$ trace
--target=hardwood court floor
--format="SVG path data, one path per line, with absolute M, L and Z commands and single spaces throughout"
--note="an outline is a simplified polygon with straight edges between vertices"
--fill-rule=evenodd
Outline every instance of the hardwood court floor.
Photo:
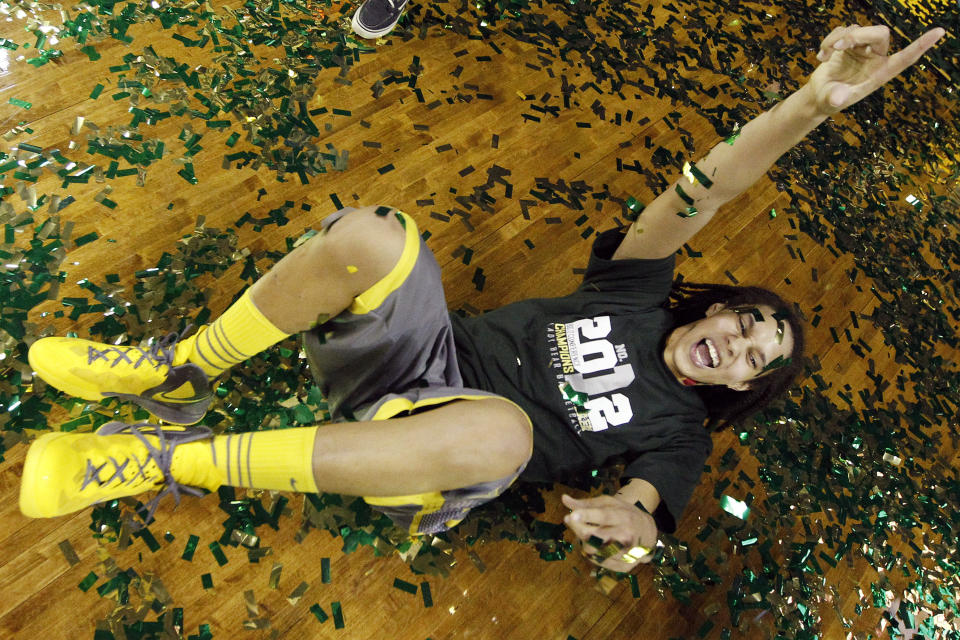
M 225 142 L 231 130 L 204 129 L 193 119 L 203 150 L 187 157 L 183 141 L 184 119 L 170 118 L 149 128 L 148 136 L 166 141 L 168 158 L 149 165 L 142 188 L 132 177 L 59 188 L 49 174 L 36 184 L 38 193 L 70 193 L 77 201 L 61 213 L 76 239 L 96 231 L 99 240 L 69 250 L 60 298 L 89 296 L 76 282 L 116 274 L 129 292 L 135 272 L 151 267 L 203 218 L 206 227 L 233 228 L 246 212 L 258 219 L 291 201 L 289 225 L 237 226 L 239 249 L 278 251 L 341 204 L 390 204 L 414 215 L 443 268 L 449 306 L 476 312 L 526 297 L 560 295 L 574 287 L 588 254 L 591 233 L 622 220 L 621 201 L 631 196 L 646 202 L 654 195 L 639 173 L 617 170 L 617 162 L 648 164 L 652 148 L 681 149 L 685 130 L 701 155 L 719 140 L 712 126 L 690 109 L 632 89 L 619 96 L 579 88 L 565 107 L 562 86 L 587 84 L 592 78 L 582 63 L 540 60 L 536 46 L 501 34 L 486 42 L 433 28 L 425 39 L 390 40 L 362 55 L 340 84 L 335 67 L 320 74 L 309 108 L 328 110 L 315 119 L 322 132 L 321 144 L 350 152 L 346 170 L 317 175 L 304 185 L 293 172 L 280 183 L 268 168 L 224 169 Z M 206 546 L 223 533 L 216 495 L 161 506 L 153 530 L 160 543 L 155 552 L 138 538 L 125 550 L 91 536 L 89 512 L 52 520 L 29 520 L 18 513 L 17 492 L 26 447 L 10 435 L 0 474 L 0 633 L 5 638 L 91 638 L 98 623 L 117 609 L 116 593 L 102 597 L 77 587 L 93 571 L 100 586 L 111 567 L 135 570 L 148 597 L 183 610 L 184 637 L 208 623 L 215 638 L 354 638 L 599 639 L 716 637 L 729 622 L 724 590 L 709 590 L 685 603 L 661 597 L 648 567 L 637 572 L 638 594 L 625 583 L 596 582 L 589 564 L 575 552 L 563 562 L 544 562 L 530 546 L 500 540 L 475 547 L 484 571 L 461 550 L 449 578 L 416 575 L 396 556 L 377 557 L 368 546 L 344 555 L 341 539 L 316 530 L 296 541 L 301 496 L 290 496 L 291 517 L 277 532 L 263 526 L 261 544 L 273 553 L 252 564 L 243 549 L 224 547 L 228 562 L 220 567 Z M 809 352 L 819 354 L 824 380 L 836 386 L 868 387 L 867 363 L 833 340 L 826 327 L 847 327 L 872 348 L 877 372 L 893 377 L 900 368 L 880 333 L 866 321 L 853 329 L 849 312 L 868 312 L 875 303 L 867 285 L 858 290 L 849 285 L 850 255 L 838 257 L 789 226 L 789 198 L 765 177 L 690 245 L 704 257 L 680 256 L 679 268 L 689 280 L 727 282 L 729 278 L 782 290 L 807 312 L 822 304 L 820 329 L 811 329 Z M 0 113 L 6 129 L 26 120 L 33 132 L 16 140 L 80 157 L 91 127 L 74 132 L 78 116 L 100 128 L 127 125 L 131 114 L 110 67 L 147 46 L 192 66 L 209 63 L 210 49 L 183 48 L 170 34 L 195 37 L 187 26 L 164 30 L 157 22 L 131 26 L 132 45 L 110 40 L 97 44 L 99 61 L 69 45 L 59 61 L 36 68 L 14 60 L 2 78 L 2 96 L 32 103 L 29 112 L 4 103 Z M 704 520 L 719 511 L 712 485 L 741 472 L 756 476 L 757 462 L 742 448 L 740 464 L 721 473 L 718 458 L 737 443 L 734 433 L 718 435 L 713 459 L 679 529 L 691 539 Z M 582 212 L 530 198 L 538 178 L 582 184 L 585 205 Z M 242 285 L 240 261 L 208 286 L 207 306 L 219 314 Z M 62 309 L 52 300 L 31 312 L 32 330 L 84 331 L 99 318 L 87 315 L 75 323 L 39 314 Z M 488 210 L 466 208 L 456 199 L 485 184 L 491 170 L 505 178 L 488 191 L 497 201 Z M 828 573 L 829 581 L 845 590 L 876 578 L 861 561 Z M 388 84 L 376 99 L 370 89 L 392 69 L 406 75 L 416 65 L 418 95 L 408 85 Z M 318 621 L 308 608 L 317 602 L 328 615 L 339 601 L 346 621 L 342 630 Z M 393 586 L 396 578 L 417 585 L 428 580 L 434 606 Z M 734 637 L 765 637 L 768 619 L 759 613 L 755 626 L 747 621 Z M 547 494 L 543 521 L 560 522 L 559 488 Z M 824 638 L 847 634 L 824 604 Z M 180 557 L 191 534 L 201 540 L 192 562 Z M 23 42 L 22 23 L 11 21 L 1 35 Z M 191 185 L 177 173 L 190 161 L 199 184 Z M 78 559 L 71 566 L 60 549 L 68 540 Z M 330 558 L 330 583 L 322 582 L 321 558 Z M 275 563 L 283 564 L 277 589 L 270 586 Z M 302 581 L 309 585 L 298 601 L 287 600 Z M 870 631 L 875 620 L 858 620 L 856 629 Z M 106 86 L 98 100 L 88 97 L 98 83 Z M 98 194 L 116 203 L 115 209 L 96 202 Z M 853 600 L 842 603 L 844 615 L 853 616 Z M 261 620 L 262 630 L 243 628 L 252 619 Z M 606 191 L 617 200 L 590 196 Z M 703 82 L 720 81 L 703 71 Z M 790 258 L 799 249 L 805 261 Z

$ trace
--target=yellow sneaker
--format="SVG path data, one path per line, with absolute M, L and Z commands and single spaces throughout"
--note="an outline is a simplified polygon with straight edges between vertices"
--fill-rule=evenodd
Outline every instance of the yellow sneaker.
M 24 465 L 19 501 L 21 512 L 30 518 L 55 517 L 81 510 L 93 504 L 138 494 L 165 486 L 163 490 L 147 504 L 144 522 L 149 522 L 160 498 L 171 493 L 179 504 L 179 494 L 203 495 L 201 489 L 178 484 L 169 473 L 174 451 L 177 445 L 213 437 L 208 428 L 175 429 L 148 423 L 129 425 L 118 422 L 104 424 L 96 433 L 79 434 L 58 432 L 43 434 L 30 445 Z
M 37 340 L 31 347 L 28 354 L 30 365 L 43 380 L 70 395 L 93 401 L 99 401 L 108 397 L 115 397 L 136 403 L 163 421 L 178 424 L 192 424 L 202 419 L 212 400 L 211 386 L 207 376 L 199 366 L 188 362 L 174 365 L 178 334 L 172 333 L 145 349 L 135 346 L 115 346 L 76 338 L 50 337 Z

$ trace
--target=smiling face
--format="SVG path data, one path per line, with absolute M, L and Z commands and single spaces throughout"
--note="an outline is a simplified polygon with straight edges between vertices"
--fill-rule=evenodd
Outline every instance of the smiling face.
M 768 305 L 753 305 L 729 309 L 718 303 L 707 309 L 706 318 L 675 328 L 668 337 L 664 351 L 664 361 L 672 373 L 682 382 L 689 380 L 700 384 L 723 385 L 736 390 L 748 390 L 750 381 L 790 359 L 794 342 L 792 332 L 788 323 L 775 317 L 775 310 Z

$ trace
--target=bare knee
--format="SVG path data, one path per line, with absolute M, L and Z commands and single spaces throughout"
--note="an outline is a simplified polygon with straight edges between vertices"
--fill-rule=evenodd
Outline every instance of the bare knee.
M 358 293 L 368 288 L 384 277 L 393 269 L 403 252 L 406 241 L 405 227 L 398 218 L 396 208 L 371 206 L 358 209 L 340 218 L 322 234 L 309 241 L 306 245 L 314 261 L 321 265 L 342 267 L 355 283 Z
M 496 480 L 512 474 L 529 460 L 533 444 L 532 431 L 529 419 L 525 413 L 513 403 L 500 398 L 469 401 L 472 416 L 478 439 L 482 444 L 488 480 Z
M 405 247 L 406 233 L 394 209 L 368 207 L 354 211 L 338 220 L 324 232 L 315 236 L 283 258 L 252 286 L 251 293 L 255 304 L 276 326 L 290 333 L 306 330 L 315 325 L 319 318 L 335 316 L 350 306 L 355 298 L 384 278 L 397 264 Z

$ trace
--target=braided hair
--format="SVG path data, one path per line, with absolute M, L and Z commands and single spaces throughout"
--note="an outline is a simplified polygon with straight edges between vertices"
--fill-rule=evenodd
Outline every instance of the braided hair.
M 699 394 L 707 409 L 708 415 L 706 426 L 709 430 L 718 431 L 755 413 L 786 392 L 803 368 L 804 330 L 800 315 L 794 305 L 788 303 L 776 294 L 764 288 L 749 286 L 737 286 L 684 282 L 679 278 L 674 284 L 666 306 L 673 316 L 678 326 L 704 319 L 711 304 L 720 303 L 729 308 L 761 304 L 771 306 L 790 327 L 793 338 L 793 346 L 789 362 L 751 381 L 747 390 L 739 391 L 720 385 L 698 386 L 692 388 Z

